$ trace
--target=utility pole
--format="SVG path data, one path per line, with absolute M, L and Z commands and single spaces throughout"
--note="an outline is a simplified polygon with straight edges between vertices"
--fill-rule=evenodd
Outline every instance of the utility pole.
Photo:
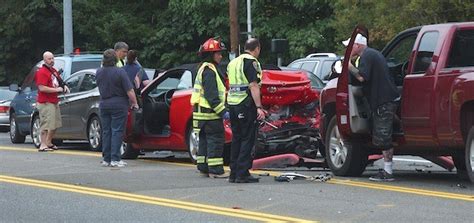
M 251 0 L 247 0 L 247 25 L 248 39 L 252 38 L 251 31 L 252 33 L 252 27 L 251 10 Z
M 231 48 L 229 56 L 230 61 L 231 60 L 238 56 L 239 37 L 239 33 L 238 12 L 238 0 L 229 0 L 229 8 L 230 28 L 230 44 Z
M 63 23 L 64 43 L 64 54 L 71 54 L 73 50 L 73 38 L 72 17 L 72 0 L 63 0 Z

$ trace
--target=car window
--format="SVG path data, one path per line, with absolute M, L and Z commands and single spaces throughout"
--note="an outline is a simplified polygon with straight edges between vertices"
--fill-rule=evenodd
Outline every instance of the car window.
M 11 91 L 7 88 L 5 89 L 0 89 L 0 101 L 5 100 L 9 100 L 13 99 L 17 92 L 13 91 Z
M 395 47 L 392 48 L 390 52 L 389 51 L 386 57 L 387 63 L 388 67 L 393 67 L 404 63 L 408 60 L 412 51 L 414 43 L 415 43 L 417 35 L 413 34 L 401 40 L 397 43 Z
M 64 71 L 65 67 L 65 61 L 61 59 L 56 59 L 56 57 L 54 61 L 54 65 L 53 67 L 62 75 Z
M 446 67 L 463 67 L 474 66 L 474 30 L 460 30 L 455 33 L 455 36 L 450 53 L 449 60 Z
M 35 80 L 35 76 L 37 69 L 38 71 L 39 65 L 35 65 L 30 71 L 30 72 L 25 78 L 21 86 L 22 93 L 23 92 L 28 92 L 34 90 L 38 89 L 37 88 Z
M 288 67 L 293 68 L 300 68 L 302 63 L 300 62 L 295 62 L 297 63 L 292 63 L 288 65 Z
M 84 74 L 83 73 L 81 74 L 77 74 L 73 76 L 72 76 L 65 81 L 70 90 L 70 93 L 74 93 L 79 91 L 79 85 L 80 81 Z
M 319 61 L 307 61 L 302 64 L 301 69 L 306 70 L 308 71 L 313 72 L 317 69 L 317 64 L 318 66 Z
M 79 89 L 80 92 L 84 91 L 88 91 L 93 89 L 97 87 L 95 75 L 90 73 L 87 73 L 85 74 Z
M 432 58 L 438 41 L 439 33 L 437 32 L 427 32 L 422 36 L 416 57 L 415 56 L 414 68 L 413 73 L 417 74 L 426 72 L 426 71 L 431 63 L 432 62 Z
M 190 71 L 186 70 L 181 77 L 180 81 L 178 85 L 177 89 L 188 89 L 192 88 L 192 73 Z
M 312 87 L 317 89 L 321 89 L 324 87 L 324 83 L 313 73 L 311 72 L 306 72 L 307 75 L 309 80 L 310 80 L 311 84 Z
M 332 60 L 326 60 L 322 62 L 321 72 L 319 78 L 322 79 L 326 76 L 331 72 L 332 64 L 335 62 Z
M 149 93 L 151 97 L 152 96 L 157 96 L 162 93 L 172 89 L 176 89 L 178 85 L 180 82 L 180 78 L 172 77 L 168 77 L 160 83 Z
M 101 61 L 73 61 L 71 67 L 71 74 L 75 73 L 76 72 L 81 70 L 88 69 L 99 68 L 101 65 Z

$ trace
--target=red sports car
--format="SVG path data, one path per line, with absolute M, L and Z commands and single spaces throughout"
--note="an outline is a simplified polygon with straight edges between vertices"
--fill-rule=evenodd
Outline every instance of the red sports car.
M 190 104 L 190 98 L 192 90 L 192 79 L 196 76 L 197 64 L 190 64 L 168 70 L 157 77 L 141 92 L 142 108 L 140 112 L 129 112 L 125 136 L 126 148 L 124 145 L 123 158 L 135 159 L 140 154 L 140 150 L 149 151 L 165 150 L 174 151 L 188 151 L 191 159 L 195 161 L 197 152 L 198 138 L 192 131 L 192 108 Z M 267 119 L 262 123 L 259 130 L 256 156 L 260 157 L 286 153 L 295 153 L 301 156 L 312 158 L 316 156 L 320 143 L 318 128 L 319 124 L 319 88 L 322 88 L 322 82 L 318 80 L 309 80 L 307 71 L 293 70 L 286 71 L 276 70 L 264 70 L 262 81 L 262 103 L 269 113 Z M 232 135 L 229 121 L 225 121 L 226 154 L 228 154 Z

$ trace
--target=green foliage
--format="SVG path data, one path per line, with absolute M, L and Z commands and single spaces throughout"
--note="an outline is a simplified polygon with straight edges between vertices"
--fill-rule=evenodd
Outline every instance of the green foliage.
M 370 37 L 369 44 L 373 47 L 380 49 L 397 33 L 410 27 L 428 24 L 471 20 L 474 14 L 474 2 L 459 0 L 392 0 L 252 0 L 252 21 L 253 33 L 261 40 L 262 46 L 261 63 L 276 63 L 276 56 L 270 52 L 271 40 L 285 38 L 289 40 L 289 52 L 283 55 L 285 64 L 310 53 L 319 52 L 336 52 L 342 55 L 344 48 L 340 41 L 347 39 L 357 24 L 363 24 L 369 29 Z M 74 47 L 79 47 L 84 51 L 102 51 L 113 46 L 116 41 L 126 41 L 130 47 L 140 52 L 139 59 L 144 66 L 154 68 L 170 68 L 181 64 L 195 62 L 199 60 L 196 54 L 200 44 L 210 37 L 221 36 L 225 44 L 230 47 L 229 7 L 228 0 L 137 0 L 133 1 L 121 0 L 73 0 Z M 55 53 L 62 53 L 63 41 L 62 0 L 3 0 L 0 9 L 0 83 L 3 85 L 21 81 L 33 65 L 40 60 L 43 52 L 49 50 Z M 239 0 L 239 27 L 241 32 L 246 32 L 246 0 Z M 240 45 L 246 40 L 246 35 L 240 34 Z

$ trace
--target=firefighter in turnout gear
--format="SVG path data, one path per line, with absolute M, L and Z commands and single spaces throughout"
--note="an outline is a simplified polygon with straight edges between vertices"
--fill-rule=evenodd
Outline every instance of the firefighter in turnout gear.
M 191 103 L 193 107 L 193 128 L 199 137 L 199 144 L 197 156 L 197 168 L 203 176 L 208 176 L 214 178 L 227 178 L 228 174 L 223 170 L 223 153 L 225 140 L 224 131 L 223 118 L 228 119 L 229 114 L 225 106 L 226 96 L 225 94 L 226 90 L 222 74 L 218 72 L 217 65 L 222 61 L 222 51 L 226 50 L 224 46 L 219 39 L 210 38 L 200 48 L 198 53 L 202 60 L 199 66 L 196 77 L 194 82 L 193 91 L 191 98 Z
M 233 133 L 231 149 L 231 161 L 230 165 L 231 171 L 229 178 L 229 182 L 234 183 L 254 183 L 259 182 L 259 178 L 251 176 L 249 170 L 252 166 L 256 137 L 258 123 L 257 120 L 264 120 L 266 112 L 262 107 L 261 101 L 260 84 L 262 77 L 262 70 L 259 62 L 257 59 L 260 53 L 260 44 L 258 39 L 252 38 L 245 42 L 245 53 L 231 61 L 227 67 L 227 71 L 230 87 L 227 100 L 229 106 L 232 132 Z

